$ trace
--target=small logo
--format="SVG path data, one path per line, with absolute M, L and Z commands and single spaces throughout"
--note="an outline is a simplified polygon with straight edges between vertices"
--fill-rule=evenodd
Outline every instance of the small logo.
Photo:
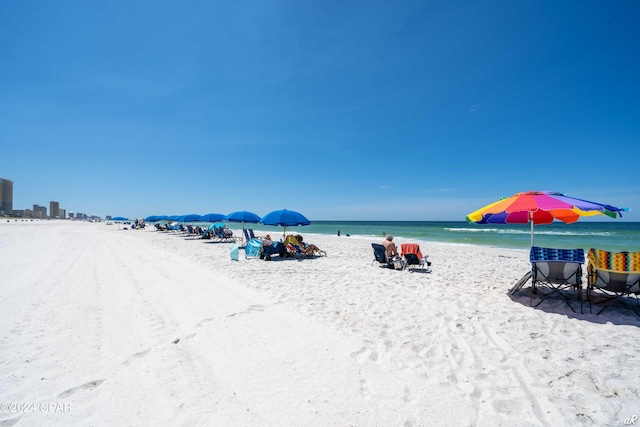
M 624 425 L 635 425 L 635 421 L 639 418 L 638 417 L 637 415 L 632 415 L 634 416 L 625 419 L 624 421 Z

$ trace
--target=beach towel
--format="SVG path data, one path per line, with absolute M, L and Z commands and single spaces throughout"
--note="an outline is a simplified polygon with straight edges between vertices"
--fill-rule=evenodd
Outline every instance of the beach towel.
M 596 249 L 591 249 L 588 254 L 588 258 L 590 263 L 589 267 L 601 270 L 607 270 L 625 272 L 640 272 L 640 252 L 612 252 Z
M 419 259 L 423 258 L 419 245 L 414 243 L 403 243 L 405 244 L 401 244 L 401 256 L 403 256 L 406 254 L 416 254 Z

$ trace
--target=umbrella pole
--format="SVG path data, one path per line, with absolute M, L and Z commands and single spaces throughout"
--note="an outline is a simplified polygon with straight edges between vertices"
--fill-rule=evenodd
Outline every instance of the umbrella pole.
M 531 221 L 531 245 L 533 248 L 534 244 L 534 223 L 535 222 Z
M 533 216 L 533 212 L 530 212 L 529 214 L 530 218 L 531 230 L 531 247 L 535 246 L 534 245 L 534 225 Z

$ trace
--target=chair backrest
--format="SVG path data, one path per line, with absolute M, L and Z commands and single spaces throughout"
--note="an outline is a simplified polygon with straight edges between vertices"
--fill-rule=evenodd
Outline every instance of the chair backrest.
M 250 237 L 251 239 L 255 239 L 256 237 L 254 233 L 253 229 L 247 229 Z
M 296 246 L 301 247 L 303 246 L 298 240 L 295 236 L 291 235 L 287 235 L 284 242 L 286 246 L 286 244 L 290 244 Z
M 543 261 L 556 261 L 578 263 L 582 264 L 585 260 L 584 251 L 583 249 L 564 249 L 548 248 L 533 246 L 530 251 L 530 259 L 531 263 Z
M 408 265 L 420 265 L 420 259 L 417 254 L 411 253 L 406 253 L 403 255 Z
M 262 245 L 262 241 L 258 239 L 251 239 L 246 243 L 245 250 L 245 257 L 259 257 Z
M 386 263 L 387 261 L 386 253 L 386 249 L 383 245 L 374 243 L 371 243 L 374 253 L 375 260 L 379 262 L 380 263 Z
M 592 268 L 606 270 L 621 272 L 640 272 L 640 252 L 612 252 L 591 248 L 588 254 L 589 263 Z
M 250 237 L 247 229 L 244 229 L 243 232 L 244 232 L 245 240 L 247 241 L 251 240 L 251 237 Z
M 420 247 L 418 244 L 414 243 L 404 243 L 400 245 L 401 247 L 401 256 L 405 256 L 405 259 L 407 254 L 413 254 L 417 256 L 417 258 L 422 258 L 423 256 L 421 252 Z
M 589 283 L 592 286 L 608 289 L 616 292 L 633 293 L 640 293 L 640 252 L 612 252 L 591 248 L 588 254 L 589 263 L 587 268 Z
M 537 247 L 535 246 L 530 249 L 530 260 L 532 264 L 532 268 L 533 280 L 539 281 L 540 280 L 555 283 L 582 284 L 582 265 L 585 260 L 583 249 L 561 249 Z

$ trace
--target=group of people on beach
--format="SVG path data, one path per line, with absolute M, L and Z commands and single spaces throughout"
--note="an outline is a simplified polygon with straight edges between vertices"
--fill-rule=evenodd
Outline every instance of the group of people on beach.
M 272 255 L 277 254 L 283 258 L 290 257 L 294 257 L 299 255 L 306 256 L 326 256 L 326 252 L 322 250 L 314 244 L 305 242 L 301 235 L 289 235 L 285 237 L 284 241 L 274 242 L 268 233 L 262 240 L 262 246 L 260 258 L 270 262 Z

